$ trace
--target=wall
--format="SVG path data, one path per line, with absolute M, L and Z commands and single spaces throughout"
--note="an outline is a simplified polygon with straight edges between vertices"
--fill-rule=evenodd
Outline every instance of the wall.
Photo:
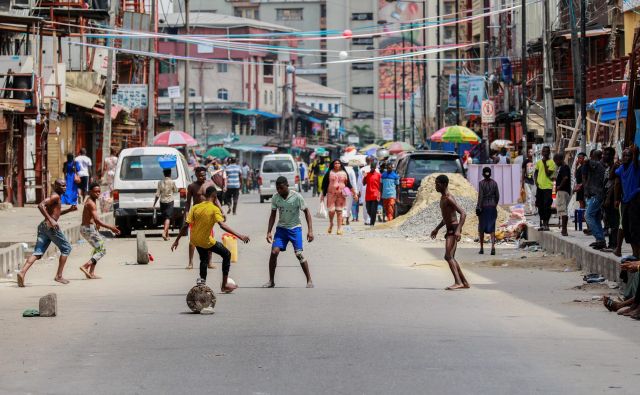
M 56 122 L 50 121 L 49 126 L 49 130 L 47 144 L 47 167 L 51 180 L 63 177 L 62 170 L 63 165 L 66 160 L 66 154 L 72 151 L 74 146 L 73 135 L 73 121 L 71 117 L 67 117 Z M 56 132 L 59 126 L 59 134 Z
M 630 53 L 632 50 L 632 48 L 635 28 L 640 27 L 640 15 L 632 10 L 624 13 L 624 51 L 625 55 Z M 634 11 L 640 11 L 639 9 Z

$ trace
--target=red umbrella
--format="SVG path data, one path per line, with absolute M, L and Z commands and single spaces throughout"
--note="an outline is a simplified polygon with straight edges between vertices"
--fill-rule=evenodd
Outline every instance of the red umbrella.
M 153 145 L 158 146 L 197 146 L 198 142 L 192 137 L 186 133 L 182 131 L 166 131 L 159 134 L 155 137 L 153 141 Z

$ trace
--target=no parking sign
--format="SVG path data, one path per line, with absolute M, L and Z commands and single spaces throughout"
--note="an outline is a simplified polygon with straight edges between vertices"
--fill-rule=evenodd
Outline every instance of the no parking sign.
M 493 101 L 491 100 L 483 100 L 482 103 L 481 111 L 482 123 L 494 123 L 495 121 L 495 106 Z

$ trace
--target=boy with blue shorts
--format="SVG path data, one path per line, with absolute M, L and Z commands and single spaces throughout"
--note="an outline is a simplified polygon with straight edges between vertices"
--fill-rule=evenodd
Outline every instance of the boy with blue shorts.
M 276 185 L 277 193 L 272 196 L 272 208 L 268 226 L 268 232 L 266 238 L 267 242 L 273 245 L 269 261 L 269 272 L 270 280 L 262 287 L 269 288 L 274 288 L 275 284 L 274 279 L 278 256 L 281 251 L 285 251 L 289 243 L 292 244 L 296 257 L 299 261 L 307 281 L 306 288 L 313 288 L 307 260 L 303 257 L 303 235 L 300 217 L 300 211 L 304 211 L 308 229 L 307 239 L 309 243 L 314 240 L 311 214 L 305 203 L 303 197 L 297 192 L 290 190 L 286 177 L 279 177 L 276 181 Z M 275 237 L 272 236 L 272 231 L 276 218 L 276 211 L 279 215 L 278 222 L 276 229 Z

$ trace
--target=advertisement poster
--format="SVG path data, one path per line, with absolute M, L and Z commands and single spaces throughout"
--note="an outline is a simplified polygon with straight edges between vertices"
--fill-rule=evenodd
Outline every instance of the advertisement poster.
M 113 104 L 117 104 L 130 109 L 147 108 L 148 104 L 148 88 L 146 84 L 119 84 L 118 87 L 117 92 L 113 97 Z
M 388 141 L 394 140 L 394 122 L 393 118 L 381 118 L 381 122 L 382 138 L 385 140 L 390 140 Z
M 484 82 L 484 78 L 481 76 L 459 75 L 459 87 L 456 83 L 456 75 L 450 75 L 449 78 L 448 108 L 457 108 L 457 101 L 459 100 L 459 106 L 464 109 L 466 114 L 473 114 L 478 115 L 481 113 L 482 101 L 484 98 L 485 89 Z
M 401 55 L 405 53 L 417 52 L 422 50 L 422 31 L 418 29 L 401 33 L 390 33 L 403 29 L 411 28 L 411 22 L 422 19 L 422 4 L 418 2 L 389 2 L 385 0 L 378 0 L 378 21 L 386 21 L 385 29 L 386 33 L 380 40 L 380 50 L 377 56 L 386 56 Z M 378 66 L 378 95 L 380 99 L 402 98 L 403 86 L 405 90 L 405 99 L 409 98 L 413 92 L 419 91 L 422 78 L 422 68 L 420 64 L 411 62 L 412 56 L 394 61 L 380 62 Z M 413 69 L 413 82 L 412 79 L 412 67 Z

